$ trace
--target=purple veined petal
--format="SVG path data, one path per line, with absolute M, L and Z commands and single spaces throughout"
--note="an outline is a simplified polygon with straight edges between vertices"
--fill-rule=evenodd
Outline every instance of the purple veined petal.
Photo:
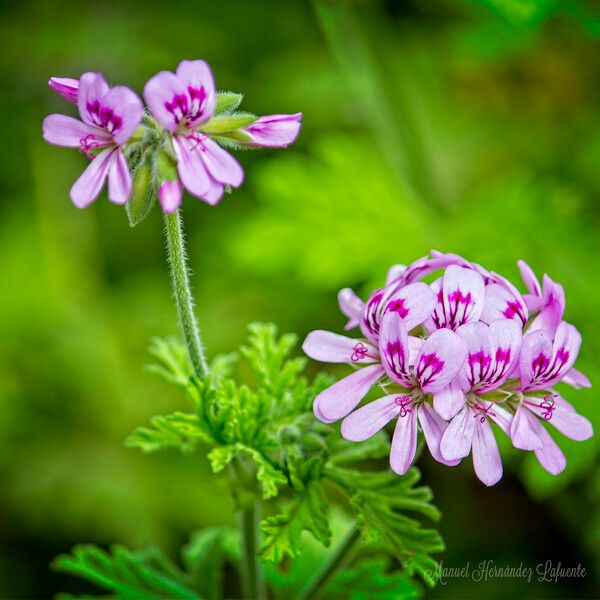
M 487 419 L 482 420 L 474 419 L 476 421 L 472 444 L 472 453 L 474 470 L 478 478 L 487 486 L 492 486 L 498 482 L 501 478 L 503 473 L 502 463 L 498 447 L 491 426 Z
M 577 358 L 581 344 L 582 338 L 578 330 L 572 325 L 566 322 L 561 322 L 556 331 L 554 339 L 552 360 L 544 375 L 544 383 L 546 387 L 553 385 L 562 379 L 571 369 Z
M 528 409 L 533 413 L 553 426 L 564 435 L 576 441 L 583 441 L 593 437 L 593 427 L 589 420 L 575 411 L 571 405 L 559 396 L 554 397 L 548 396 L 544 398 L 538 398 L 526 397 L 524 401 Z
M 542 448 L 542 442 L 535 431 L 537 429 L 531 425 L 532 417 L 526 407 L 521 404 L 517 409 L 512 421 L 510 431 L 510 437 L 514 446 L 522 450 L 531 451 Z
M 319 413 L 331 422 L 336 421 L 346 416 L 356 407 L 377 381 L 382 376 L 384 371 L 380 364 L 375 364 L 358 370 L 335 383 L 331 386 L 319 394 L 315 400 L 318 405 Z
M 421 426 L 426 443 L 432 456 L 436 461 L 449 466 L 454 466 L 458 464 L 461 459 L 447 460 L 441 455 L 440 446 L 441 439 L 447 427 L 447 423 L 442 418 L 426 401 L 418 406 L 418 419 Z
M 338 292 L 338 301 L 341 312 L 350 319 L 349 320 L 345 327 L 346 331 L 355 327 L 359 324 L 365 304 L 350 288 L 344 288 Z
M 470 321 L 478 320 L 483 310 L 485 302 L 485 287 L 483 277 L 473 269 L 452 264 L 446 270 L 442 279 L 441 292 L 438 296 L 438 300 L 433 313 L 432 318 L 436 328 L 448 327 L 454 329 Z
M 532 425 L 535 429 L 535 432 L 542 442 L 542 448 L 534 451 L 536 457 L 544 469 L 553 475 L 557 475 L 565 469 L 566 465 L 566 458 L 556 443 L 540 422 L 532 416 Z
M 365 304 L 359 323 L 361 331 L 366 338 L 376 343 L 378 339 L 380 327 L 380 313 L 384 300 L 388 297 L 391 289 L 382 288 L 372 292 Z
M 562 380 L 566 384 L 570 385 L 576 389 L 591 388 L 592 386 L 591 382 L 587 376 L 573 367 L 567 373 Z
M 524 284 L 529 293 L 534 296 L 541 296 L 542 293 L 540 284 L 538 280 L 533 271 L 525 261 L 519 260 L 517 263 Z
M 387 375 L 393 380 L 405 387 L 412 387 L 409 366 L 409 349 L 408 334 L 404 322 L 398 313 L 393 312 L 387 314 L 383 320 L 381 327 L 379 339 L 379 353 L 381 357 L 381 361 Z
M 456 377 L 466 361 L 467 355 L 467 343 L 454 332 L 448 329 L 441 329 L 436 331 L 425 341 L 417 358 L 415 364 L 414 374 L 424 393 L 435 393 L 447 386 Z
M 203 195 L 202 198 L 206 203 L 212 206 L 216 205 L 222 198 L 224 194 L 224 186 L 220 183 L 210 177 L 210 186 L 208 192 Z
M 120 149 L 116 149 L 111 158 L 108 174 L 108 196 L 110 201 L 117 204 L 124 204 L 128 201 L 131 194 L 132 184 L 132 178 L 128 166 Z
M 563 286 L 554 282 L 546 275 L 543 276 L 543 288 L 542 305 L 539 313 L 531 323 L 527 331 L 533 331 L 541 329 L 548 331 L 551 336 L 554 335 L 563 318 L 565 307 L 565 296 Z
M 401 278 L 405 272 L 408 266 L 401 264 L 397 264 L 392 266 L 387 270 L 385 285 L 387 286 L 395 282 Z
M 426 283 L 417 282 L 406 286 L 397 291 L 386 300 L 382 301 L 383 310 L 382 317 L 389 313 L 396 313 L 404 320 L 407 331 L 411 330 L 425 321 L 431 314 L 436 303 L 436 295 Z
M 409 356 L 408 360 L 410 365 L 413 367 L 421 350 L 425 341 L 423 338 L 421 338 L 409 335 L 408 338 L 408 350 Z
M 164 214 L 170 214 L 177 210 L 181 204 L 182 198 L 182 191 L 178 180 L 169 181 L 165 180 L 160 185 L 158 189 L 158 199 Z
M 379 362 L 379 355 L 376 349 L 364 340 L 350 338 L 327 331 L 319 330 L 309 333 L 304 342 L 302 347 L 304 352 L 311 358 L 322 362 L 337 363 L 355 363 L 359 364 L 368 363 Z
M 123 86 L 115 86 L 108 91 L 100 101 L 101 118 L 107 122 L 106 129 L 110 133 L 117 144 L 122 145 L 128 140 L 139 125 L 143 116 L 144 110 L 143 105 L 137 94 L 127 87 Z
M 51 144 L 67 147 L 81 147 L 87 139 L 97 142 L 98 147 L 111 144 L 111 137 L 106 132 L 99 128 L 88 124 L 69 116 L 58 114 L 52 114 L 45 118 L 43 124 L 43 134 L 44 140 Z
M 261 116 L 253 123 L 243 130 L 253 138 L 248 144 L 255 147 L 264 147 L 283 148 L 288 146 L 295 141 L 299 133 L 301 126 L 302 113 L 294 114 L 281 114 Z
M 488 417 L 498 425 L 506 435 L 510 437 L 510 432 L 513 416 L 510 412 L 498 404 L 488 403 L 486 407 L 486 402 L 480 399 L 479 403 L 485 405 Z
M 494 363 L 494 352 L 492 348 L 492 343 L 491 334 L 489 326 L 482 322 L 476 321 L 461 326 L 456 330 L 456 334 L 465 341 L 468 350 L 468 354 L 461 373 L 461 381 L 465 381 L 467 390 L 487 380 L 493 371 Z
M 87 72 L 80 77 L 77 103 L 81 119 L 88 124 L 99 126 L 101 125 L 98 115 L 100 108 L 102 98 L 109 92 L 109 87 L 103 76 L 99 73 Z
M 169 71 L 161 71 L 151 78 L 146 84 L 144 88 L 144 98 L 154 118 L 166 129 L 173 133 L 181 120 L 186 116 L 189 109 L 190 101 L 189 95 L 183 82 L 173 73 Z
M 470 453 L 475 429 L 475 413 L 465 405 L 459 413 L 451 420 L 442 437 L 440 444 L 440 451 L 444 459 L 449 461 L 461 459 L 465 457 Z
M 73 202 L 78 208 L 84 208 L 93 202 L 101 192 L 107 177 L 115 148 L 107 148 L 95 157 L 90 163 L 79 178 L 71 188 L 70 195 Z
M 485 303 L 484 308 L 480 316 L 481 321 L 489 324 L 495 320 L 500 319 L 514 320 L 519 323 L 521 329 L 527 322 L 529 315 L 525 302 L 517 291 L 512 292 L 507 286 L 499 283 L 491 283 L 485 287 Z
M 548 333 L 542 330 L 532 332 L 528 332 L 524 337 L 521 347 L 519 362 L 521 385 L 523 390 L 530 388 L 539 377 L 543 374 L 550 364 L 552 357 L 552 343 Z
M 200 154 L 208 171 L 213 178 L 220 183 L 230 185 L 233 187 L 239 187 L 243 181 L 244 177 L 243 169 L 236 159 L 228 152 L 207 136 L 198 141 Z
M 78 79 L 67 78 L 51 77 L 48 83 L 49 87 L 51 88 L 59 94 L 66 100 L 72 103 L 77 103 L 78 95 L 79 83 Z
M 417 425 L 417 411 L 413 409 L 409 413 L 408 410 L 403 418 L 399 416 L 397 422 L 392 439 L 390 454 L 390 465 L 393 471 L 400 475 L 404 475 L 408 470 L 414 460 L 416 452 L 418 432 Z
M 464 406 L 466 401 L 464 392 L 456 381 L 454 381 L 434 394 L 433 406 L 435 410 L 443 419 L 450 420 L 461 411 Z
M 183 136 L 174 136 L 172 139 L 174 148 L 177 158 L 177 167 L 180 178 L 183 185 L 190 194 L 202 199 L 204 195 L 208 192 L 211 186 L 211 179 L 206 169 L 200 153 L 195 142 Z
M 209 119 L 214 113 L 216 98 L 216 92 L 214 78 L 210 66 L 204 60 L 183 60 L 178 66 L 176 72 L 177 77 L 186 87 L 191 103 L 187 120 L 188 126 L 193 127 L 198 125 Z
M 401 407 L 397 400 L 403 395 L 393 394 L 375 400 L 361 407 L 350 414 L 342 421 L 341 428 L 341 433 L 344 438 L 350 441 L 358 442 L 367 440 L 374 435 L 384 427 L 392 420 L 400 414 Z

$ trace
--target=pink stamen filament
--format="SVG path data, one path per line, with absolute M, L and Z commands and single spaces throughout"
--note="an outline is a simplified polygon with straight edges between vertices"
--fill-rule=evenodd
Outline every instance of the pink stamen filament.
M 395 402 L 400 408 L 399 417 L 403 418 L 407 416 L 408 414 L 413 412 L 413 408 L 408 408 L 412 402 L 412 398 L 407 395 L 402 395 L 404 396 L 399 396 L 395 398 Z
M 477 411 L 473 416 L 475 418 L 479 418 L 480 423 L 484 423 L 487 417 L 495 417 L 497 414 L 491 411 L 492 405 L 487 407 L 480 402 L 475 403 L 473 408 Z
M 360 342 L 357 342 L 354 347 L 351 357 L 352 362 L 357 362 L 360 360 L 364 359 L 368 352 L 368 350 L 366 346 Z

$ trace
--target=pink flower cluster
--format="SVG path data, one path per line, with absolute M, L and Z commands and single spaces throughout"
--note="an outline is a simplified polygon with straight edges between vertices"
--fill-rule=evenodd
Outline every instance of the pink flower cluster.
M 527 293 L 523 295 L 503 277 L 457 255 L 434 252 L 408 266 L 391 267 L 384 287 L 373 292 L 365 303 L 349 288 L 339 292 L 340 309 L 349 319 L 346 329 L 360 328 L 363 338 L 352 338 L 325 331 L 314 331 L 307 336 L 302 349 L 313 359 L 333 363 L 347 363 L 359 368 L 318 395 L 313 404 L 316 418 L 328 424 L 342 419 L 341 434 L 348 440 L 358 442 L 368 439 L 396 418 L 389 463 L 394 471 L 403 475 L 415 459 L 419 426 L 433 459 L 452 467 L 472 453 L 474 470 L 483 484 L 494 485 L 502 476 L 502 462 L 491 424 L 498 426 L 516 448 L 534 452 L 541 465 L 552 474 L 558 474 L 566 467 L 566 458 L 544 425 L 549 424 L 568 437 L 582 442 L 593 435 L 592 426 L 553 387 L 561 381 L 577 388 L 592 386 L 587 377 L 574 368 L 582 337 L 574 326 L 564 321 L 565 299 L 563 288 L 545 275 L 541 286 L 526 262 L 518 262 Z M 384 391 L 383 397 L 357 407 L 376 383 Z M 439 270 L 440 275 L 428 284 L 421 280 Z
M 108 196 L 113 203 L 124 204 L 131 197 L 132 178 L 127 159 L 132 148 L 137 145 L 139 154 L 145 154 L 148 148 L 142 147 L 150 138 L 154 143 L 154 150 L 166 152 L 177 166 L 172 175 L 163 175 L 157 183 L 158 197 L 164 212 L 169 213 L 180 207 L 182 192 L 180 182 L 189 193 L 212 205 L 218 203 L 227 188 L 241 186 L 244 174 L 239 162 L 204 130 L 215 116 L 217 93 L 212 71 L 207 63 L 201 60 L 189 61 L 181 61 L 175 73 L 163 70 L 146 82 L 144 97 L 153 118 L 145 115 L 143 103 L 132 90 L 123 86 L 110 87 L 100 73 L 85 73 L 79 79 L 51 78 L 48 85 L 69 101 L 78 105 L 80 119 L 58 114 L 47 116 L 43 124 L 43 138 L 51 144 L 78 148 L 91 162 L 71 189 L 71 199 L 77 207 L 84 207 L 95 201 L 108 179 Z M 220 131 L 221 140 L 229 134 L 235 146 L 258 147 L 285 147 L 295 141 L 300 129 L 301 113 L 287 115 L 283 114 L 249 118 L 244 126 Z

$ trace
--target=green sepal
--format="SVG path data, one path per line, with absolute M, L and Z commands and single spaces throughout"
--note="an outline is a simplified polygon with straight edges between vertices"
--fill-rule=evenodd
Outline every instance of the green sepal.
M 178 179 L 177 166 L 176 161 L 164 151 L 162 150 L 156 154 L 156 169 L 160 182 L 167 181 L 174 181 Z
M 258 117 L 250 113 L 237 112 L 232 114 L 219 115 L 212 118 L 206 123 L 199 127 L 199 130 L 210 135 L 234 132 L 239 129 L 250 125 L 256 121 Z M 243 135 L 249 135 L 244 133 L 242 131 Z
M 243 100 L 243 94 L 231 92 L 218 92 L 216 95 L 216 101 L 214 114 L 216 115 L 231 112 L 237 109 Z
M 130 226 L 133 227 L 140 223 L 149 213 L 154 203 L 156 192 L 152 174 L 152 169 L 149 163 L 144 160 L 137 168 L 134 175 L 131 196 L 125 207 Z

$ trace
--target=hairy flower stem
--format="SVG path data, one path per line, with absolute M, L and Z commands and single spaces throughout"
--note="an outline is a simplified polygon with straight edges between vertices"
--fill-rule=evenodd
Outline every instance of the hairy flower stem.
M 171 280 L 180 325 L 194 373 L 198 378 L 203 379 L 208 375 L 208 368 L 197 322 L 194 312 L 194 303 L 189 278 L 186 250 L 180 211 L 178 210 L 173 213 L 164 216 L 166 238 Z
M 297 600 L 307 600 L 316 599 L 321 597 L 321 593 L 330 579 L 349 558 L 356 544 L 360 538 L 360 532 L 355 525 L 338 546 L 330 557 L 307 583 L 297 596 Z
M 262 572 L 257 556 L 258 550 L 258 522 L 260 518 L 260 504 L 257 502 L 252 506 L 238 512 L 238 524 L 242 540 L 241 578 L 242 582 L 243 598 L 251 600 L 261 600 L 266 597 Z

